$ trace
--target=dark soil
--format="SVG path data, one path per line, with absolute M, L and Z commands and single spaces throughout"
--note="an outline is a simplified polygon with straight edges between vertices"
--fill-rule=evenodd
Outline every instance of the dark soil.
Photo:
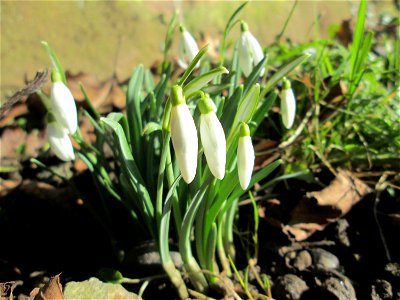
M 30 291 L 50 277 L 61 272 L 62 283 L 85 280 L 91 277 L 100 277 L 99 271 L 106 267 L 120 270 L 126 277 L 137 278 L 163 274 L 157 262 L 157 255 L 143 260 L 143 254 L 156 253 L 154 243 L 138 244 L 135 236 L 137 232 L 124 218 L 124 210 L 117 206 L 113 207 L 113 212 L 120 215 L 119 221 L 113 224 L 114 233 L 106 232 L 100 221 L 95 218 L 70 186 L 58 182 L 49 174 L 44 183 L 37 178 L 46 177 L 42 170 L 24 174 L 25 178 L 19 186 L 0 199 L 0 225 L 2 236 L 0 251 L 0 282 L 16 281 L 14 295 L 29 295 Z M 375 193 L 366 197 L 345 216 L 303 242 L 291 242 L 275 221 L 291 210 L 283 205 L 278 211 L 268 199 L 259 202 L 266 215 L 260 220 L 258 272 L 269 276 L 273 298 L 281 299 L 400 299 L 400 271 L 399 218 L 394 213 L 399 211 L 399 199 L 383 193 L 377 207 L 379 226 L 374 219 Z M 288 205 L 294 206 L 309 187 L 300 182 L 293 180 L 277 187 L 268 193 L 289 199 Z M 144 294 L 146 299 L 175 299 L 176 295 L 169 282 L 164 277 L 151 281 Z M 89 199 L 90 205 L 96 205 L 98 197 L 88 172 L 83 172 L 71 181 L 84 193 L 83 199 Z M 254 251 L 245 234 L 237 238 L 237 268 L 242 269 L 247 266 L 246 253 Z M 252 205 L 242 205 L 239 211 L 238 232 L 245 232 L 252 227 Z M 127 289 L 137 292 L 141 285 L 126 285 Z M 264 293 L 254 279 L 249 282 Z M 221 294 L 211 291 L 210 295 L 220 299 Z M 292 187 L 288 193 L 286 186 Z

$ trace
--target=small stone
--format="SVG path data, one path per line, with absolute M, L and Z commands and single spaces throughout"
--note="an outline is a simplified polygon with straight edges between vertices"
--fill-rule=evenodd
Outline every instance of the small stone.
M 295 300 L 300 299 L 303 293 L 309 289 L 305 281 L 299 277 L 293 274 L 286 274 L 286 275 L 278 277 L 275 283 L 273 290 L 273 294 L 276 299 L 280 299 Z
M 340 265 L 339 260 L 335 255 L 321 248 L 314 248 L 310 250 L 313 260 L 313 264 L 317 269 L 328 270 L 333 270 L 338 269 L 339 265 Z
M 392 286 L 389 282 L 385 280 L 377 279 L 376 282 L 376 284 L 372 286 L 372 294 L 371 296 L 375 299 L 394 299 L 393 296 L 393 291 Z
M 344 278 L 341 278 L 331 277 L 327 279 L 322 283 L 321 288 L 334 297 L 332 297 L 328 299 L 346 300 L 350 300 L 357 299 L 356 296 L 355 291 L 348 278 L 344 276 L 341 276 Z
M 385 267 L 385 271 L 389 272 L 392 276 L 400 278 L 400 264 L 398 263 L 388 263 Z
M 298 253 L 293 262 L 293 267 L 294 267 L 300 271 L 302 271 L 306 269 L 312 265 L 312 258 L 309 252 L 305 250 L 303 250 Z

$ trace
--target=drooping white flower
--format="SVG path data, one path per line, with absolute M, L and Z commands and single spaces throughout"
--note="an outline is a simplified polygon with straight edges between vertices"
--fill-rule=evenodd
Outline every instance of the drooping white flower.
M 296 102 L 294 94 L 289 81 L 285 78 L 283 78 L 283 85 L 282 90 L 280 95 L 281 101 L 281 114 L 282 122 L 287 129 L 291 128 L 294 122 L 296 109 Z
M 172 106 L 170 122 L 171 126 L 171 137 L 179 169 L 180 169 L 182 176 L 186 183 L 192 182 L 196 174 L 198 147 L 198 140 L 196 127 L 192 116 L 184 98 L 182 89 L 179 85 L 172 86 L 171 97 Z
M 241 24 L 241 34 L 239 42 L 239 63 L 242 70 L 245 76 L 248 77 L 255 66 L 264 58 L 264 54 L 262 48 L 257 40 L 249 30 L 247 25 L 244 21 Z M 260 76 L 263 76 L 265 69 L 263 68 L 260 73 Z
M 250 132 L 249 128 L 247 124 L 243 122 L 241 125 L 237 151 L 237 161 L 238 173 L 240 185 L 243 190 L 247 189 L 250 183 L 251 178 L 254 166 L 255 156 L 251 138 L 250 136 Z
M 70 134 L 74 134 L 76 131 L 78 126 L 77 117 L 77 111 L 74 99 L 71 92 L 65 84 L 61 80 L 60 76 L 57 71 L 53 71 L 52 75 L 52 79 L 53 83 L 51 89 L 51 98 L 50 109 L 55 118 L 58 123 L 67 129 Z
M 181 68 L 186 69 L 191 61 L 192 61 L 199 51 L 199 49 L 195 40 L 191 34 L 182 26 L 180 26 L 181 37 L 179 45 L 179 55 L 178 64 Z M 199 61 L 196 65 L 196 69 L 200 66 L 200 62 Z
M 200 119 L 200 135 L 206 159 L 211 172 L 217 179 L 223 179 L 225 174 L 226 154 L 226 143 L 224 131 L 221 124 L 216 115 L 213 109 L 213 102 L 207 95 L 201 99 L 199 103 L 199 107 L 201 112 Z
M 71 161 L 75 159 L 73 148 L 71 141 L 69 137 L 67 129 L 62 127 L 56 122 L 49 122 L 47 126 L 48 138 L 51 148 L 55 155 L 59 158 L 64 161 Z

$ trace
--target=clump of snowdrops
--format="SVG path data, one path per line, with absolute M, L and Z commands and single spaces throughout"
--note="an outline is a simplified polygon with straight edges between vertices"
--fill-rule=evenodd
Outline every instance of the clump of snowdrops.
M 122 203 L 143 236 L 156 241 L 163 268 L 175 287 L 180 298 L 188 298 L 187 282 L 183 279 L 186 275 L 192 287 L 199 292 L 205 292 L 212 285 L 218 283 L 222 271 L 228 276 L 232 275 L 231 264 L 234 260 L 233 225 L 240 197 L 279 166 L 280 161 L 276 161 L 253 173 L 255 155 L 251 138 L 278 96 L 275 86 L 280 82 L 284 82 L 281 97 L 282 124 L 287 128 L 292 127 L 295 116 L 295 99 L 288 79 L 283 78 L 307 58 L 307 53 L 297 56 L 271 75 L 266 72 L 268 56 L 244 22 L 237 19 L 243 4 L 233 14 L 227 23 L 221 42 L 219 64 L 211 65 L 207 60 L 207 45 L 199 50 L 196 41 L 183 25 L 179 26 L 180 41 L 179 48 L 179 66 L 185 71 L 176 81 L 172 77 L 174 65 L 169 60 L 173 34 L 177 27 L 175 15 L 171 20 L 167 32 L 164 50 L 164 60 L 160 67 L 158 83 L 154 81 L 152 73 L 140 65 L 135 68 L 127 87 L 126 100 L 126 114 L 113 112 L 103 117 L 93 107 L 82 85 L 82 90 L 91 109 L 78 112 L 89 118 L 95 130 L 96 140 L 95 144 L 85 144 L 79 131 L 77 113 L 74 100 L 68 88 L 63 68 L 53 50 L 44 42 L 53 64 L 51 97 L 39 92 L 48 110 L 48 132 L 51 149 L 57 157 L 65 161 L 74 160 L 76 155 L 86 163 L 93 176 L 105 209 L 114 201 Z M 228 34 L 240 24 L 241 35 L 234 47 L 229 61 L 225 61 Z M 184 269 L 178 270 L 171 259 L 169 239 L 178 243 Z M 107 159 L 104 151 L 107 146 L 113 153 L 112 163 Z M 70 137 L 75 140 L 79 148 L 73 149 Z

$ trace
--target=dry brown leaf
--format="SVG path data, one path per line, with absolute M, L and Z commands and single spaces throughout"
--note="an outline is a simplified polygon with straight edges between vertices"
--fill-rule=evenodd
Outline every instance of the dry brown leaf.
M 2 119 L 0 119 L 0 127 L 2 127 L 8 124 L 16 118 L 27 113 L 28 113 L 28 108 L 26 104 L 27 103 L 18 103 L 13 106 L 7 111 Z
M 45 284 L 42 288 L 36 288 L 31 291 L 30 296 L 30 297 L 34 297 L 34 300 L 47 300 L 60 299 L 64 299 L 64 297 L 62 291 L 62 286 L 60 283 L 60 277 L 59 279 L 60 274 L 50 278 L 49 282 Z
M 6 179 L 0 178 L 0 197 L 4 197 L 5 196 L 20 185 L 22 181 L 22 178 L 18 179 Z
M 84 105 L 84 96 L 80 88 L 80 84 L 81 82 L 95 109 L 100 113 L 104 113 L 112 111 L 113 106 L 122 109 L 125 105 L 125 95 L 119 86 L 116 79 L 112 78 L 104 82 L 100 81 L 95 75 L 81 72 L 77 74 L 72 74 L 67 72 L 67 83 L 76 101 L 82 105 Z
M 16 286 L 18 284 L 14 281 L 12 281 L 8 282 L 0 283 L 0 299 L 8 299 L 12 300 L 14 298 L 13 295 L 13 290 Z
M 338 174 L 334 180 L 327 187 L 320 191 L 311 192 L 306 195 L 293 210 L 291 214 L 291 218 L 287 225 L 283 226 L 283 232 L 296 241 L 302 241 L 306 239 L 315 232 L 323 230 L 328 224 L 334 222 L 341 217 L 348 213 L 353 206 L 357 203 L 367 194 L 371 192 L 370 188 L 360 180 L 354 177 L 349 171 L 343 170 L 339 170 Z M 315 199 L 316 203 L 310 200 Z
M 44 132 L 40 132 L 36 130 L 29 133 L 29 134 L 22 129 L 18 127 L 8 127 L 3 130 L 0 138 L 1 150 L 0 156 L 0 160 L 3 165 L 8 164 L 17 165 L 22 156 L 27 157 L 33 157 L 37 156 L 40 150 L 45 144 L 47 141 L 47 137 Z M 17 150 L 21 146 L 25 147 L 23 155 L 19 154 Z

